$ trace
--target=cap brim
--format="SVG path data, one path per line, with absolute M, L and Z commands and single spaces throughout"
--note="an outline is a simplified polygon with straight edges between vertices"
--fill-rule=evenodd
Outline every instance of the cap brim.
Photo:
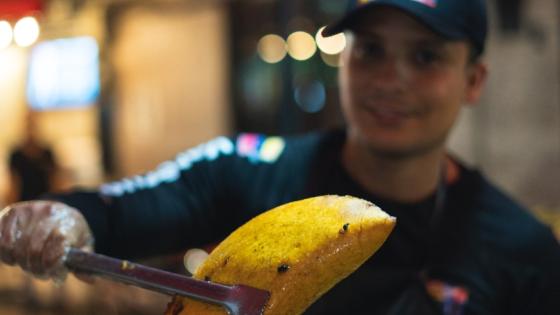
M 413 7 L 398 3 L 392 2 L 386 2 L 382 0 L 378 0 L 358 7 L 350 11 L 341 19 L 325 27 L 321 33 L 325 37 L 333 36 L 346 30 L 351 29 L 356 17 L 367 9 L 371 9 L 377 7 L 387 6 L 399 9 L 408 14 L 438 34 L 450 39 L 461 39 L 466 37 L 458 30 L 451 29 L 442 22 L 435 20 L 420 10 L 415 10 Z
M 333 36 L 346 30 L 351 22 L 351 21 L 357 14 L 364 9 L 360 7 L 352 10 L 344 15 L 344 17 L 326 26 L 321 33 L 323 37 Z M 371 4 L 366 6 L 372 7 Z

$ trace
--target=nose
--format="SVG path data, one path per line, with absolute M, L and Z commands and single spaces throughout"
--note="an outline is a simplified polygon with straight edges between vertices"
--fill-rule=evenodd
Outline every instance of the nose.
M 372 65 L 370 72 L 371 74 L 370 79 L 372 88 L 373 88 L 382 92 L 399 92 L 403 90 L 406 80 L 406 71 L 401 62 L 399 62 L 397 58 L 387 56 L 387 57 L 382 58 Z

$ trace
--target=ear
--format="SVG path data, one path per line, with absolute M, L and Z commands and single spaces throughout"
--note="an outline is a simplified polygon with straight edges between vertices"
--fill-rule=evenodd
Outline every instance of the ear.
M 481 96 L 487 77 L 488 73 L 487 66 L 482 61 L 478 61 L 467 66 L 467 77 L 465 97 L 465 103 L 472 105 L 476 104 L 479 100 Z

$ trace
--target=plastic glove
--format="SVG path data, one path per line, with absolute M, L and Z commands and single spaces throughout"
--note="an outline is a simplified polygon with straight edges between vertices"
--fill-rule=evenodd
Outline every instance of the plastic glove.
M 90 252 L 93 248 L 93 239 L 91 231 L 86 221 L 80 212 L 74 208 L 59 202 L 45 201 L 32 201 L 13 204 L 3 209 L 0 213 L 0 261 L 10 265 L 18 265 L 23 269 L 40 278 L 51 278 L 59 282 L 64 280 L 68 271 L 64 264 L 66 254 L 71 247 L 79 248 Z

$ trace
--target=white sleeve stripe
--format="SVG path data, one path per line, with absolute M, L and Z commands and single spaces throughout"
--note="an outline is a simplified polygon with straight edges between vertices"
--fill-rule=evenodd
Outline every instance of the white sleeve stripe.
M 138 175 L 131 178 L 127 178 L 114 182 L 101 185 L 99 189 L 101 195 L 113 197 L 118 197 L 128 193 L 133 193 L 139 190 L 144 189 L 154 188 L 163 183 L 171 183 L 177 181 L 180 177 L 180 172 L 190 169 L 192 165 L 203 160 L 212 161 L 223 155 L 227 156 L 232 155 L 235 151 L 235 147 L 232 141 L 225 137 L 219 137 L 215 139 L 178 154 L 175 160 L 164 162 L 158 166 L 156 170 L 149 172 L 144 175 Z

